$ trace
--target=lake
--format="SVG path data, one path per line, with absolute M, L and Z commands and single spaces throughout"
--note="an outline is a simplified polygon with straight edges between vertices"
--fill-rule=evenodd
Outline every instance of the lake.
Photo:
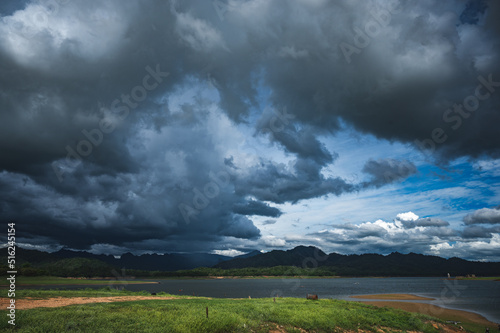
M 432 301 L 420 301 L 443 307 L 470 311 L 479 313 L 491 321 L 500 323 L 500 282 L 496 281 L 466 280 L 449 280 L 441 278 L 334 278 L 302 279 L 298 278 L 286 279 L 203 279 L 155 280 L 160 284 L 144 284 L 140 285 L 108 283 L 111 287 L 122 288 L 133 291 L 164 292 L 172 294 L 226 298 L 257 298 L 281 296 L 286 297 L 305 297 L 307 293 L 317 294 L 320 299 L 331 298 L 349 300 L 349 296 L 356 295 L 387 293 L 403 293 L 436 298 Z M 65 286 L 66 289 L 73 289 L 77 286 Z M 39 286 L 35 288 L 55 288 Z M 103 286 L 87 286 L 97 288 Z

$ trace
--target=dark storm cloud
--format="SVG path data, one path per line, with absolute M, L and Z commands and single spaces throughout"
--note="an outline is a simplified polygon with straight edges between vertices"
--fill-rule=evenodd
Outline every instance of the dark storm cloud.
M 362 185 L 367 186 L 372 186 L 379 187 L 389 183 L 395 182 L 404 179 L 417 172 L 416 166 L 412 163 L 408 161 L 400 161 L 393 159 L 382 159 L 378 160 L 369 160 L 363 167 L 362 171 L 370 175 L 372 179 Z
M 492 233 L 499 233 L 500 231 L 500 226 L 488 228 L 480 226 L 468 226 L 462 231 L 461 236 L 464 238 L 492 238 Z
M 429 218 L 421 218 L 414 221 L 410 221 L 400 220 L 402 224 L 403 224 L 405 228 L 426 227 L 444 227 L 449 226 L 449 222 L 442 220 L 438 218 L 433 218 L 427 217 Z
M 414 222 L 415 226 L 432 227 L 440 227 L 447 226 L 450 224 L 446 221 L 442 220 L 438 218 L 423 218 L 416 221 Z
M 480 209 L 471 214 L 466 215 L 464 218 L 464 222 L 466 225 L 483 224 L 500 224 L 500 207 L 493 208 L 495 209 L 486 208 Z
M 293 123 L 295 116 L 289 113 L 285 110 L 266 108 L 257 123 L 257 135 L 268 134 L 271 140 L 278 142 L 289 152 L 297 154 L 298 157 L 305 159 L 311 159 L 321 165 L 325 165 L 334 161 L 337 155 L 330 152 L 325 148 L 323 144 L 319 142 L 315 135 L 315 128 L 309 127 L 297 130 Z
M 259 165 L 248 169 L 249 176 L 244 178 L 238 179 L 235 183 L 235 190 L 238 195 L 250 194 L 259 200 L 277 203 L 282 203 L 289 202 L 296 203 L 301 200 L 319 197 L 330 194 L 338 195 L 356 190 L 355 186 L 347 183 L 342 179 L 338 177 L 334 178 L 326 178 L 320 173 L 321 167 L 315 162 L 311 160 L 297 159 L 290 170 L 287 165 L 268 162 L 263 162 Z
M 19 10 L 23 9 L 26 5 L 26 4 L 30 2 L 29 0 L 5 0 L 0 3 L 0 15 L 5 16 L 10 15 L 16 11 Z
M 483 25 L 474 25 L 474 15 L 460 22 L 459 13 L 466 9 L 463 2 L 423 2 L 389 13 L 390 22 L 347 62 L 339 45 L 343 42 L 355 45 L 356 31 L 388 9 L 371 2 L 317 2 L 247 1 L 235 2 L 224 13 L 218 12 L 211 1 L 104 1 L 90 6 L 84 1 L 68 1 L 49 8 L 50 1 L 41 0 L 17 12 L 4 11 L 0 27 L 0 173 L 1 221 L 19 220 L 24 237 L 37 244 L 40 240 L 80 248 L 117 246 L 140 250 L 174 249 L 179 251 L 213 248 L 217 242 L 230 240 L 233 245 L 260 237 L 260 232 L 245 215 L 279 216 L 281 212 L 263 201 L 279 204 L 356 191 L 371 184 L 376 187 L 403 179 L 416 172 L 413 163 L 390 160 L 368 161 L 364 169 L 373 179 L 367 184 L 351 184 L 339 177 L 323 175 L 322 168 L 335 162 L 337 155 L 321 142 L 319 137 L 335 134 L 342 120 L 362 132 L 381 138 L 423 146 L 442 162 L 458 156 L 497 156 L 500 144 L 497 132 L 500 71 L 498 67 L 498 3 L 488 2 Z M 293 159 L 288 165 L 261 157 L 253 164 L 226 147 L 241 139 L 231 130 L 239 123 L 252 124 L 257 137 L 267 137 Z M 217 92 L 224 114 L 213 111 L 217 104 L 199 95 L 171 111 L 168 101 L 176 91 L 210 83 Z M 474 102 L 475 91 L 481 92 L 477 111 L 449 111 L 455 103 Z M 273 108 L 261 110 L 259 96 L 264 88 L 270 90 L 269 103 Z M 359 231 L 359 237 L 375 236 L 384 232 L 377 228 Z M 81 156 L 83 140 L 92 143 L 89 156 Z M 103 133 L 102 123 L 115 126 L 111 132 Z M 278 117 L 273 110 L 286 111 L 290 117 Z M 258 121 L 253 125 L 251 110 L 256 110 Z
M 281 215 L 281 211 L 275 207 L 271 207 L 264 203 L 257 201 L 251 201 L 244 205 L 238 205 L 234 208 L 234 212 L 239 214 L 246 215 L 257 215 L 273 217 L 278 217 Z
M 411 11 L 405 11 L 406 2 L 400 5 L 401 12 L 389 15 L 390 21 L 375 38 L 369 38 L 369 45 L 353 55 L 352 64 L 347 64 L 339 46 L 341 42 L 354 44 L 356 36 L 351 27 L 362 29 L 379 14 L 391 8 L 368 4 L 318 2 L 314 4 L 266 2 L 235 3 L 226 13 L 223 20 L 215 19 L 214 26 L 218 27 L 226 46 L 232 51 L 219 59 L 215 59 L 211 67 L 220 85 L 223 103 L 239 106 L 226 109 L 232 117 L 237 118 L 233 113 L 242 108 L 242 102 L 235 103 L 231 93 L 237 90 L 241 99 L 253 104 L 254 88 L 245 86 L 252 82 L 255 71 L 264 71 L 264 83 L 272 89 L 271 99 L 276 106 L 285 107 L 288 113 L 294 115 L 294 122 L 313 125 L 317 133 L 335 131 L 339 125 L 339 119 L 344 119 L 360 130 L 384 138 L 412 143 L 419 147 L 425 147 L 442 159 L 466 155 L 477 156 L 483 153 L 497 156 L 500 143 L 493 124 L 500 119 L 496 107 L 500 98 L 497 92 L 500 73 L 497 66 L 499 43 L 496 27 L 497 4 L 489 2 L 484 26 L 461 24 L 457 14 L 465 9 L 463 3 L 450 3 L 437 5 L 433 2 L 413 4 Z M 476 103 L 475 92 L 480 84 L 479 94 L 483 96 L 476 111 L 467 111 L 471 108 L 468 104 L 463 112 L 453 109 L 453 104 Z M 298 152 L 301 145 L 287 139 L 286 132 L 278 132 L 275 138 L 291 151 Z M 188 11 L 212 20 L 209 9 L 204 15 L 196 6 Z M 228 84 L 236 75 L 240 78 L 248 78 L 234 82 L 231 89 Z M 239 67 L 231 67 L 237 58 Z M 441 24 L 432 24 L 439 17 Z
M 480 91 L 488 95 L 487 100 L 481 101 L 475 116 L 467 110 L 460 115 L 457 111 L 447 111 L 454 103 L 461 104 L 470 95 L 474 96 L 466 101 L 476 102 L 474 95 L 476 87 L 482 83 L 476 78 L 480 75 L 487 79 L 491 73 L 492 81 L 500 82 L 500 73 L 494 61 L 479 62 L 483 56 L 498 60 L 499 47 L 498 36 L 492 32 L 495 13 L 488 11 L 488 22 L 482 27 L 466 25 L 457 27 L 458 19 L 447 5 L 436 6 L 430 2 L 415 10 L 426 8 L 432 15 L 423 12 L 415 17 L 407 17 L 404 7 L 401 13 L 392 15 L 392 20 L 385 30 L 369 41 L 370 45 L 354 55 L 350 65 L 339 66 L 340 59 L 328 61 L 313 61 L 313 54 L 330 58 L 336 52 L 316 41 L 322 37 L 326 42 L 338 38 L 354 45 L 355 34 L 349 32 L 351 25 L 363 30 L 364 24 L 372 20 L 372 14 L 384 9 L 369 8 L 364 12 L 349 12 L 349 5 L 308 9 L 322 11 L 330 20 L 333 16 L 341 29 L 328 32 L 327 23 L 318 18 L 311 30 L 288 23 L 284 28 L 291 35 L 298 36 L 291 45 L 300 50 L 306 50 L 310 56 L 298 59 L 289 57 L 273 63 L 269 71 L 268 78 L 272 85 L 277 87 L 273 96 L 275 102 L 288 106 L 288 110 L 300 120 L 314 123 L 318 129 L 330 131 L 336 129 L 336 119 L 341 118 L 351 123 L 361 131 L 370 133 L 382 138 L 420 144 L 444 159 L 464 155 L 477 156 L 482 153 L 498 156 L 499 140 L 493 123 L 499 122 L 497 107 L 500 96 L 497 92 L 488 93 L 484 84 Z M 473 35 L 482 31 L 492 37 L 487 51 Z M 434 15 L 441 17 L 442 25 L 431 24 Z M 313 31 L 318 33 L 309 35 L 303 31 Z M 444 133 L 433 137 L 441 128 Z M 286 37 L 279 42 L 286 45 Z M 315 41 L 317 48 L 310 47 Z M 273 29 L 271 24 L 265 28 Z
M 472 0 L 468 1 L 464 10 L 460 15 L 460 22 L 464 24 L 477 24 L 480 18 L 485 12 L 488 7 L 484 0 Z
M 454 229 L 448 227 L 438 226 L 433 226 L 432 228 L 428 228 L 423 231 L 425 235 L 438 237 L 439 239 L 446 240 L 453 240 L 460 239 L 459 236 L 460 236 L 460 232 Z

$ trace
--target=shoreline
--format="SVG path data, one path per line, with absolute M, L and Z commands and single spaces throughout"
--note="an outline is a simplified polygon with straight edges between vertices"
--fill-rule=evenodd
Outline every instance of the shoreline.
M 491 328 L 497 328 L 500 324 L 489 320 L 484 316 L 479 313 L 467 310 L 447 308 L 424 302 L 411 302 L 412 300 L 419 301 L 429 300 L 430 301 L 434 300 L 433 298 L 423 297 L 410 294 L 373 294 L 371 295 L 358 295 L 350 296 L 354 301 L 369 305 L 380 307 L 388 307 L 431 316 L 445 321 L 469 323 L 487 326 Z

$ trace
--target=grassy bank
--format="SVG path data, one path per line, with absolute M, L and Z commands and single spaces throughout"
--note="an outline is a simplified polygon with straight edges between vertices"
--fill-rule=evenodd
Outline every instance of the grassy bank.
M 112 287 L 106 287 L 102 288 L 96 289 L 91 288 L 70 290 L 58 289 L 51 290 L 33 289 L 16 289 L 16 299 L 43 299 L 59 297 L 99 297 L 122 296 L 143 296 L 152 295 L 146 291 L 136 292 L 125 290 L 119 290 Z M 7 297 L 7 289 L 1 289 L 0 297 Z M 158 295 L 172 296 L 162 292 Z M 184 298 L 189 296 L 175 296 L 179 298 Z
M 266 299 L 230 299 L 184 298 L 172 300 L 161 299 L 163 295 L 158 295 L 158 300 L 111 303 L 100 303 L 52 308 L 43 308 L 20 310 L 16 313 L 16 332 L 59 332 L 63 331 L 98 332 L 264 332 L 275 330 L 282 332 L 327 332 L 352 330 L 377 331 L 377 328 L 405 331 L 438 332 L 428 316 L 387 308 L 378 308 L 358 303 L 338 300 L 322 300 L 316 301 L 290 298 Z M 96 296 L 99 292 L 108 295 L 142 295 L 146 293 L 137 293 L 101 290 L 65 291 L 55 291 L 25 290 L 18 298 L 31 297 L 41 298 L 57 296 Z M 0 330 L 10 329 L 5 319 L 0 324 Z M 6 319 L 6 311 L 0 311 L 0 316 Z M 207 306 L 209 310 L 209 318 L 205 317 Z
M 481 315 L 471 312 L 443 308 L 431 304 L 407 302 L 391 301 L 362 301 L 363 303 L 381 307 L 388 307 L 400 309 L 411 312 L 415 312 L 423 314 L 427 314 L 445 321 L 460 322 L 459 326 L 461 326 L 468 331 L 477 332 L 479 333 L 484 332 L 486 327 L 490 328 L 490 333 L 495 333 L 499 332 L 496 324 L 489 321 Z
M 103 280 L 87 279 L 80 278 L 76 279 L 72 278 L 66 278 L 50 276 L 36 276 L 32 277 L 28 276 L 16 276 L 16 286 L 29 285 L 116 285 L 133 284 L 156 283 L 152 281 L 138 280 L 127 280 L 107 279 Z M 8 286 L 8 282 L 5 278 L 0 281 L 0 288 L 4 288 Z

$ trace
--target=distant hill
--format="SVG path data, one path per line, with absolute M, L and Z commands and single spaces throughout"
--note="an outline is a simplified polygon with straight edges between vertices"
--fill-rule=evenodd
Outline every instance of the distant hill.
M 324 252 L 314 247 L 299 246 L 287 251 L 275 250 L 265 253 L 259 253 L 248 258 L 236 258 L 217 264 L 213 267 L 226 269 L 229 268 L 265 267 L 284 266 L 295 266 L 302 267 L 304 260 L 307 267 L 312 267 L 312 263 L 310 258 L 323 258 L 327 256 Z
M 75 251 L 64 249 L 51 253 L 35 250 L 24 249 L 18 247 L 16 250 L 16 263 L 18 267 L 28 263 L 33 267 L 46 267 L 63 259 L 80 258 L 95 260 L 94 263 L 101 262 L 114 267 L 139 270 L 160 271 L 168 271 L 187 270 L 199 267 L 211 267 L 223 261 L 233 259 L 233 257 L 220 255 L 203 253 L 183 254 L 150 254 L 136 255 L 129 253 L 125 253 L 118 259 L 111 255 L 98 255 L 82 251 Z M 0 258 L 1 262 L 7 262 L 6 248 L 1 251 Z M 239 257 L 249 257 L 261 253 L 258 251 L 253 251 Z M 97 265 L 102 268 L 102 265 Z
M 85 277 L 106 276 L 110 276 L 115 268 L 104 262 L 96 259 L 80 258 L 66 258 L 45 265 L 44 269 L 52 275 L 66 277 Z
M 248 253 L 241 255 L 233 257 L 228 259 L 229 260 L 240 258 L 248 258 L 257 255 L 262 254 L 262 252 L 255 250 Z
M 456 258 L 445 259 L 440 257 L 412 253 L 404 254 L 395 252 L 385 256 L 377 254 L 345 255 L 334 253 L 327 255 L 318 248 L 312 247 L 299 246 L 293 249 L 285 251 L 277 250 L 256 255 L 249 258 L 236 258 L 215 264 L 214 268 L 230 269 L 254 267 L 294 266 L 303 268 L 307 267 L 312 268 L 318 267 L 325 268 L 341 276 L 445 276 L 449 273 L 453 276 L 464 276 L 468 274 L 474 274 L 480 276 L 500 276 L 500 262 L 477 262 Z

